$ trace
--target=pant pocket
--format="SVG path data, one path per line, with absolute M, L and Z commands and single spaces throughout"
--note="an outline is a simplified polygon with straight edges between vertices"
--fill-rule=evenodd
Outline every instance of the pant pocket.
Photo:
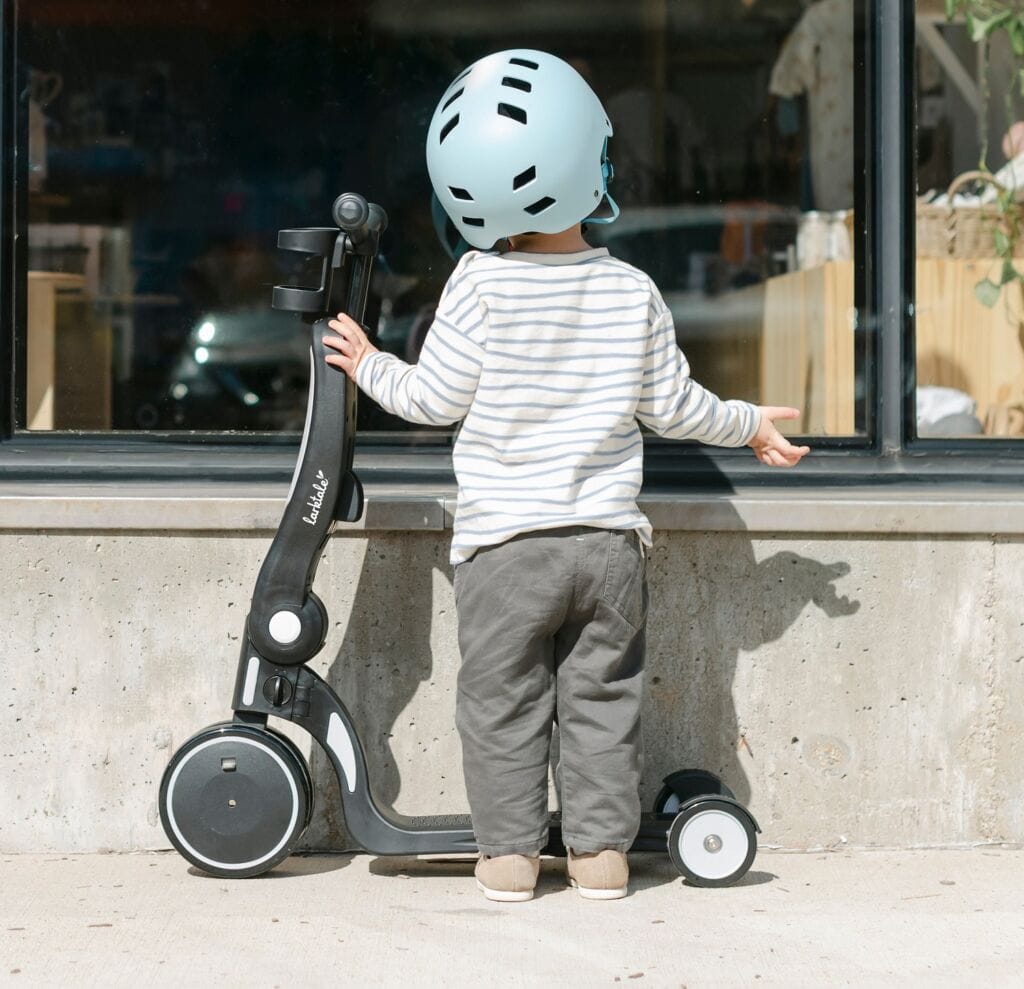
M 604 602 L 613 609 L 635 629 L 641 629 L 645 623 L 648 607 L 648 594 L 646 576 L 646 559 L 640 539 L 634 531 L 610 531 L 607 571 L 603 596 Z

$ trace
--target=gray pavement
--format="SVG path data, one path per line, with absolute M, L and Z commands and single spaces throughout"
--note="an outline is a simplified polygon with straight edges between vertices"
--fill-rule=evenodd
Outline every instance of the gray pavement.
M 722 890 L 689 888 L 662 856 L 634 856 L 632 894 L 616 902 L 585 901 L 564 885 L 562 861 L 545 862 L 537 897 L 529 903 L 503 905 L 487 902 L 474 888 L 471 863 L 342 855 L 293 857 L 268 876 L 249 881 L 226 881 L 201 875 L 173 853 L 68 856 L 49 854 L 0 856 L 0 984 L 15 986 L 349 986 L 756 986 L 1021 986 L 1024 980 L 1024 851 L 984 846 L 970 850 L 785 853 L 762 851 L 742 884 Z

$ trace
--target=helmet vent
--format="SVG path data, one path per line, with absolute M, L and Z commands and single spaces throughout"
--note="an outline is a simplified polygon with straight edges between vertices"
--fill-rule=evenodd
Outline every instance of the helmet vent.
M 516 176 L 513 181 L 513 191 L 517 190 L 535 180 L 536 176 L 536 170 L 535 166 L 531 166 Z
M 546 196 L 530 205 L 525 207 L 525 211 L 532 215 L 537 215 L 555 204 L 556 200 L 552 197 Z
M 442 143 L 459 122 L 459 114 L 457 113 L 444 125 L 439 134 L 439 144 Z
M 524 125 L 527 123 L 527 114 L 524 109 L 505 103 L 499 103 L 497 107 L 498 114 L 515 120 Z
M 535 70 L 539 68 L 538 63 L 524 59 L 518 58 L 510 58 L 510 64 L 516 65 Z
M 450 192 L 455 199 L 465 201 L 471 202 L 474 200 L 467 190 L 457 187 L 449 187 Z
M 532 90 L 532 84 L 524 80 L 507 76 L 502 79 L 502 85 L 508 87 L 513 88 L 529 94 Z
M 451 96 L 445 101 L 442 107 L 442 111 L 446 109 L 460 96 L 461 96 L 464 91 L 464 87 L 461 87 Z
M 467 217 L 463 217 L 462 222 L 467 225 L 478 227 L 483 227 L 485 222 L 483 218 Z
M 473 66 L 471 66 L 466 69 L 454 79 L 451 85 L 455 85 L 467 76 L 472 70 Z

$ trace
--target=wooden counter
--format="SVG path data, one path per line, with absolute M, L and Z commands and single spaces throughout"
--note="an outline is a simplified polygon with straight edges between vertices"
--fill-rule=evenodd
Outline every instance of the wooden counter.
M 801 419 L 783 425 L 786 433 L 812 435 L 853 435 L 855 395 L 853 264 L 848 262 L 829 262 L 817 268 L 786 274 L 706 301 L 692 319 L 678 320 L 681 346 L 701 359 L 691 358 L 695 377 L 725 397 L 741 397 L 764 404 L 796 406 L 804 412 Z M 918 384 L 948 386 L 964 391 L 977 401 L 977 417 L 984 423 L 991 406 L 1024 403 L 1024 298 L 1017 284 L 1004 290 L 995 308 L 985 308 L 974 295 L 974 285 L 996 266 L 990 259 L 918 259 L 917 266 L 916 334 Z
M 109 429 L 111 424 L 111 381 L 112 335 L 109 322 L 97 319 L 85 290 L 85 275 L 29 270 L 27 280 L 27 361 L 26 426 L 31 430 L 76 429 Z

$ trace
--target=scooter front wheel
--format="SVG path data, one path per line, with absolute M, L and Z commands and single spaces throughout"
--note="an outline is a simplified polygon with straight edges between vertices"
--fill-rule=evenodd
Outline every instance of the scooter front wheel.
M 225 722 L 208 727 L 191 738 L 173 756 L 164 773 L 159 794 L 160 818 L 169 840 L 184 858 L 206 873 L 225 878 L 247 878 L 269 871 L 289 855 L 307 826 L 312 810 L 312 786 L 304 758 L 286 737 L 267 729 Z
M 670 857 L 681 874 L 693 884 L 704 887 L 725 887 L 737 882 L 749 870 L 757 851 L 756 826 L 749 813 L 731 801 L 697 798 L 685 805 L 673 821 L 668 833 L 668 849 Z

